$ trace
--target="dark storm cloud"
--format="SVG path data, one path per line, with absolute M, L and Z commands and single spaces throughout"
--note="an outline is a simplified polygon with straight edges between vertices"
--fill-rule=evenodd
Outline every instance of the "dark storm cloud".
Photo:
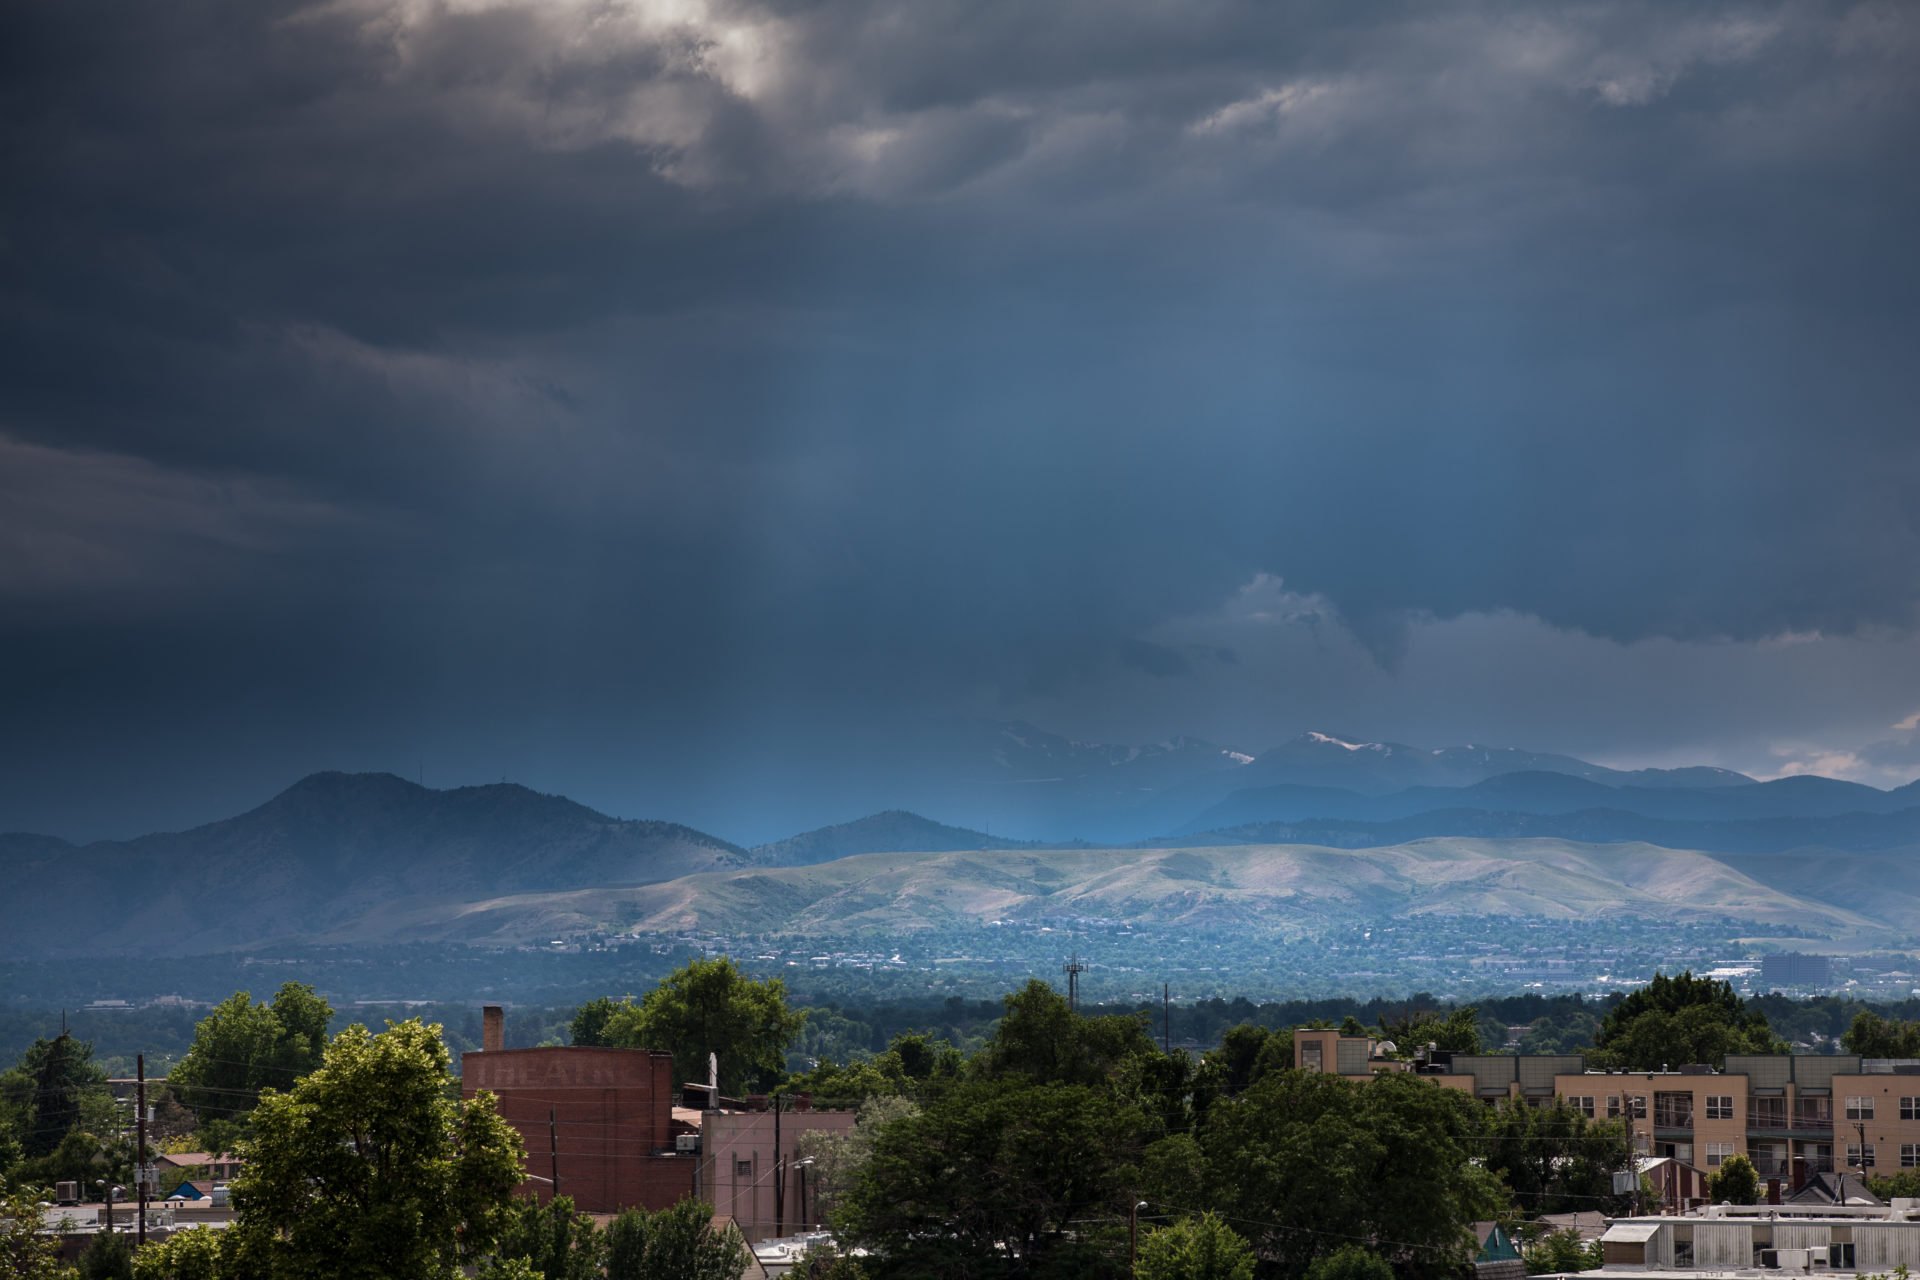
M 1105 672 L 1230 706 L 1272 674 L 1239 637 L 1173 642 L 1153 629 L 1219 609 L 1260 574 L 1282 576 L 1385 664 L 1415 664 L 1432 621 L 1508 611 L 1621 643 L 1911 629 L 1920 549 L 1913 348 L 1920 24 L 1903 5 L 1466 5 L 1395 10 L 1272 4 L 535 4 L 344 0 L 324 5 L 12 5 L 0 22 L 0 109 L 10 176 L 0 215 L 0 623 L 10 662 L 7 759 L 62 777 L 74 761 L 33 745 L 81 707 L 95 742 L 197 717 L 195 762 L 244 737 L 262 768 L 370 762 L 449 739 L 460 769 L 545 771 L 656 808 L 726 760 L 777 772 L 797 741 L 917 712 L 1050 699 L 1066 721 L 1111 702 Z

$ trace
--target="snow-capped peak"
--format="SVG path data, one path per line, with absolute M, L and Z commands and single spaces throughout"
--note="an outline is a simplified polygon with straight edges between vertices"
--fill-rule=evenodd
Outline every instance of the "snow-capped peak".
M 1304 735 L 1307 740 L 1318 743 L 1336 746 L 1348 751 L 1357 751 L 1364 750 L 1381 753 L 1390 753 L 1391 749 L 1385 744 L 1375 742 L 1359 743 L 1350 742 L 1315 731 L 1310 731 Z

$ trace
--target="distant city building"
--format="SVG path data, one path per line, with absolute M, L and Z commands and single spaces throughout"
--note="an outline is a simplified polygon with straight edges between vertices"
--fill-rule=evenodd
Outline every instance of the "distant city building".
M 1623 1121 L 1631 1130 L 1637 1154 L 1710 1173 L 1736 1154 L 1746 1155 L 1763 1179 L 1778 1181 L 1789 1196 L 1820 1174 L 1888 1175 L 1920 1168 L 1920 1061 L 1864 1058 L 1850 1054 L 1727 1055 L 1720 1070 L 1701 1064 L 1671 1064 L 1665 1071 L 1589 1072 L 1582 1055 L 1470 1054 L 1388 1044 L 1331 1030 L 1302 1028 L 1294 1032 L 1295 1065 L 1356 1079 L 1409 1070 L 1492 1104 L 1509 1100 L 1542 1107 L 1564 1102 L 1590 1119 Z M 1667 1190 L 1677 1211 L 1702 1193 L 1689 1181 Z
M 1775 987 L 1810 988 L 1826 988 L 1832 986 L 1832 973 L 1831 958 L 1827 956 L 1797 953 L 1784 953 L 1762 957 L 1761 970 L 1763 983 Z

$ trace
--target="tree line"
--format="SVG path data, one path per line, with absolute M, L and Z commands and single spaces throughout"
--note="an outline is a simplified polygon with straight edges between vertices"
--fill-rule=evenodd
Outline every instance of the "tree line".
M 723 1092 L 810 1093 L 818 1104 L 859 1108 L 852 1133 L 805 1138 L 837 1245 L 807 1263 L 819 1278 L 1231 1276 L 1246 1280 L 1418 1280 L 1463 1274 L 1477 1247 L 1470 1223 L 1497 1220 L 1526 1241 L 1531 1264 L 1567 1271 L 1595 1261 L 1576 1239 L 1527 1232 L 1528 1220 L 1573 1209 L 1627 1210 L 1614 1176 L 1632 1166 L 1625 1128 L 1558 1103 L 1485 1102 L 1404 1071 L 1359 1082 L 1296 1067 L 1291 1026 L 1239 1022 L 1202 1053 L 1168 1045 L 1151 1009 L 1081 1012 L 1038 980 L 1009 994 L 974 1045 L 903 1029 L 882 1050 L 788 1068 L 789 1051 L 809 1020 L 778 979 L 752 980 L 726 959 L 689 961 L 640 998 L 598 998 L 576 1008 L 566 1030 L 572 1043 L 670 1050 L 681 1064 L 717 1060 Z M 237 1149 L 247 1163 L 231 1187 L 238 1221 L 223 1233 L 186 1231 L 133 1257 L 105 1238 L 81 1260 L 86 1274 L 208 1280 L 288 1276 L 678 1277 L 738 1280 L 742 1245 L 699 1204 L 628 1214 L 601 1229 L 560 1198 L 546 1205 L 514 1199 L 524 1153 L 486 1094 L 461 1105 L 442 1029 L 416 1019 L 326 1034 L 334 1012 L 310 988 L 291 982 L 263 1004 L 240 992 L 204 1018 L 167 1088 L 187 1126 L 166 1138 L 195 1150 Z M 9 1194 L 30 1197 L 71 1166 L 91 1182 L 128 1173 L 124 1128 L 86 1043 L 67 1035 L 38 1040 L 0 1080 L 0 1130 Z M 1592 1027 L 1590 1063 L 1636 1070 L 1786 1048 L 1760 1009 L 1722 983 L 1681 973 L 1610 1002 Z M 1401 1001 L 1365 1026 L 1348 1013 L 1337 1026 L 1401 1045 L 1480 1050 L 1480 1011 Z M 1862 1011 L 1843 1037 L 1849 1050 L 1876 1056 L 1920 1056 L 1920 1026 Z M 1736 1160 L 1718 1172 L 1716 1199 L 1754 1195 Z

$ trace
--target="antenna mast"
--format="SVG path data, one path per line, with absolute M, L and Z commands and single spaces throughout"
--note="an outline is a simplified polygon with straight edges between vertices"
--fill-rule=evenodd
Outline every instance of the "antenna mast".
M 1070 1010 L 1077 1011 L 1077 984 L 1079 975 L 1086 971 L 1087 966 L 1078 960 L 1077 947 L 1073 950 L 1069 963 L 1062 968 L 1068 979 L 1068 996 Z

